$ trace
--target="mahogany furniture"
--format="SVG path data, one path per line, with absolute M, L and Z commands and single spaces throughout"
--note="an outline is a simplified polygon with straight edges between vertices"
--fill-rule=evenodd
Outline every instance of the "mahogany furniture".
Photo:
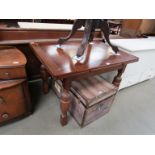
M 75 58 L 77 50 L 80 44 L 80 41 L 74 41 L 76 40 L 67 42 L 60 47 L 62 48 L 58 48 L 58 45 L 57 41 L 53 42 L 41 43 L 31 43 L 31 45 L 30 45 L 34 52 L 37 57 L 44 66 L 45 70 L 45 72 L 47 71 L 54 79 L 63 81 L 62 82 L 63 90 L 61 94 L 60 103 L 61 114 L 60 117 L 60 121 L 62 125 L 66 125 L 68 121 L 68 113 L 71 103 L 72 105 L 71 100 L 72 98 L 69 92 L 71 87 L 72 82 L 82 78 L 103 73 L 111 71 L 118 70 L 118 74 L 116 76 L 113 81 L 113 84 L 118 87 L 119 86 L 121 81 L 121 77 L 124 71 L 127 64 L 132 63 L 138 61 L 137 57 L 121 51 L 120 50 L 118 54 L 115 54 L 115 55 L 111 53 L 111 49 L 106 45 L 100 41 L 96 41 L 88 45 L 84 54 L 81 60 L 77 61 Z
M 70 93 L 72 97 L 72 102 L 70 110 L 70 112 L 75 119 L 81 127 L 83 127 L 94 121 L 107 113 L 108 113 L 111 108 L 111 106 L 115 97 L 117 91 L 117 87 L 116 87 L 103 79 L 103 77 L 99 76 L 95 76 L 91 77 L 88 77 L 80 80 L 74 81 L 72 82 L 71 86 Z M 62 88 L 62 83 L 59 79 L 59 81 L 55 81 L 53 85 L 53 88 L 56 93 L 58 97 L 60 97 Z
M 26 116 L 30 114 L 31 113 L 31 109 L 30 98 L 28 90 L 27 83 L 26 79 L 21 79 L 17 80 L 12 80 L 4 81 L 0 81 L 0 125 L 1 125 L 7 122 L 16 118 L 18 118 L 22 116 Z
M 27 82 L 26 77 L 25 66 L 27 61 L 26 60 L 25 56 L 17 49 L 13 47 L 6 46 L 2 46 L 1 48 L 0 46 L 0 125 L 1 125 L 15 118 L 18 118 L 22 116 L 27 115 L 31 113 L 31 106 L 30 99 Z
M 25 70 L 26 60 L 25 56 L 17 49 L 13 47 L 5 46 L 1 46 L 0 49 L 0 80 L 18 79 L 25 78 L 26 78 L 26 74 Z
M 27 60 L 26 69 L 28 80 L 32 80 L 35 79 L 40 78 L 40 68 L 41 64 L 34 54 L 29 45 L 30 42 L 42 42 L 53 41 L 53 39 L 57 39 L 61 37 L 65 37 L 69 32 L 71 30 L 59 29 L 33 29 L 15 28 L 0 28 L 0 45 L 7 46 L 13 46 L 19 49 L 25 55 Z M 80 30 L 74 35 L 74 38 L 78 38 L 82 36 L 84 31 Z M 95 37 L 98 38 L 102 37 L 101 36 L 100 30 L 95 32 Z

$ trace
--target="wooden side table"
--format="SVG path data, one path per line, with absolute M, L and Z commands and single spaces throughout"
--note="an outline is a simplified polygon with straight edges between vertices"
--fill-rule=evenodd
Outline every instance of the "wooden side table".
M 44 66 L 46 70 L 53 78 L 57 80 L 61 80 L 62 82 L 63 89 L 60 100 L 60 108 L 61 110 L 60 121 L 62 125 L 66 125 L 68 121 L 68 112 L 70 107 L 71 101 L 71 96 L 69 92 L 71 85 L 72 81 L 86 77 L 104 73 L 116 70 L 118 71 L 118 73 L 115 78 L 114 77 L 113 84 L 118 87 L 119 87 L 121 81 L 121 77 L 127 65 L 127 64 L 132 63 L 138 61 L 137 57 L 121 51 L 116 55 L 114 55 L 110 52 L 110 48 L 106 45 L 100 41 L 96 41 L 88 45 L 88 46 L 83 57 L 78 62 L 75 58 L 76 52 L 80 44 L 80 41 L 77 41 L 73 40 L 75 41 L 70 41 L 61 46 L 61 48 L 58 48 L 57 42 L 43 43 L 31 43 L 30 45 L 33 50 L 35 54 Z

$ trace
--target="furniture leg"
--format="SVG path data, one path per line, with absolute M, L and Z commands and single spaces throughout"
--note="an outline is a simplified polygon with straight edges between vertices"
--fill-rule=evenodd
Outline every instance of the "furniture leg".
M 114 78 L 113 82 L 112 82 L 115 86 L 119 87 L 120 83 L 121 83 L 122 77 L 121 77 L 125 70 L 126 66 L 127 65 L 122 65 L 124 66 L 120 69 L 119 69 L 117 74 Z
M 41 71 L 42 83 L 42 87 L 44 94 L 47 94 L 49 91 L 49 85 L 48 81 L 49 75 L 44 66 L 43 64 L 41 67 Z
M 71 96 L 69 91 L 71 86 L 71 82 L 70 79 L 64 79 L 62 82 L 63 88 L 60 100 L 60 110 L 61 108 L 60 122 L 63 126 L 67 124 L 68 122 L 68 114 L 67 116 L 70 107 L 71 101 Z

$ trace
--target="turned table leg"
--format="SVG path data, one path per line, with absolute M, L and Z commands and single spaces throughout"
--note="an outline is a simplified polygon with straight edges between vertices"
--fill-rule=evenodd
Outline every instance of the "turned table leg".
M 63 126 L 67 124 L 68 122 L 68 112 L 70 107 L 71 101 L 71 96 L 69 90 L 70 90 L 71 82 L 69 79 L 64 79 L 62 82 L 63 85 L 62 92 L 60 100 L 60 110 L 61 108 L 60 122 Z
M 48 81 L 49 75 L 44 66 L 43 64 L 41 67 L 41 73 L 42 83 L 42 87 L 44 94 L 47 94 L 49 91 L 49 85 Z
M 119 69 L 117 74 L 114 78 L 113 82 L 112 82 L 116 87 L 120 87 L 119 86 L 122 80 L 122 77 L 121 77 L 125 70 L 126 66 L 127 65 L 122 65 L 124 66 L 120 69 Z

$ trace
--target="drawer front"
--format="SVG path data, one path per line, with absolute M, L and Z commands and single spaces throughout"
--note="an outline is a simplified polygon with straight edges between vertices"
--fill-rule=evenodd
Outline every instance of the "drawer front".
M 25 68 L 23 67 L 19 67 L 21 68 L 1 68 L 0 71 L 0 78 L 1 80 L 10 79 L 21 78 L 25 78 L 26 76 Z
M 93 106 L 87 109 L 85 117 L 83 124 L 84 126 L 92 122 L 100 117 L 104 115 L 108 112 L 109 112 L 110 109 L 114 99 L 115 95 L 113 95 L 113 96 L 101 102 L 100 103 Z
M 0 123 L 14 118 L 21 115 L 25 113 L 26 109 L 24 101 L 25 101 L 23 93 L 23 90 L 22 85 L 17 85 L 17 86 L 5 89 L 0 91 Z

